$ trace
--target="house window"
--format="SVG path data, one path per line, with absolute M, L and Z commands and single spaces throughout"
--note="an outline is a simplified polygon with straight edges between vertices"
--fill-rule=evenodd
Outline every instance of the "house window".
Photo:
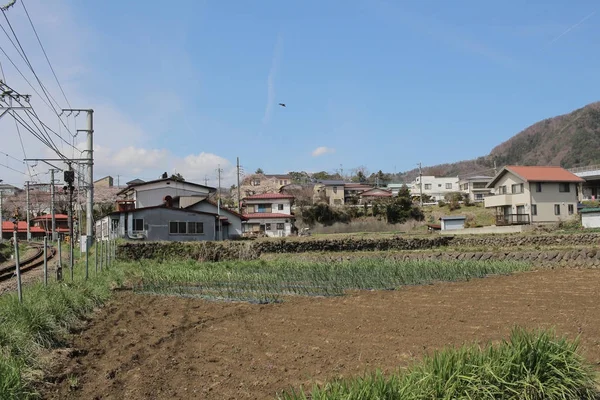
M 511 186 L 511 190 L 513 194 L 520 194 L 524 192 L 524 187 L 523 183 L 519 184 L 514 184 Z
M 132 225 L 133 231 L 143 231 L 144 229 L 144 220 L 142 219 L 133 219 L 133 221 Z
M 279 183 L 281 185 L 283 185 L 283 180 L 280 180 Z
M 252 181 L 252 185 L 255 186 L 259 186 L 260 184 L 260 179 L 253 179 Z
M 560 215 L 560 204 L 555 204 L 554 207 L 554 211 L 555 215 Z
M 257 212 L 260 213 L 266 213 L 267 211 L 267 206 L 265 205 L 257 205 Z
M 277 223 L 276 227 L 278 231 L 279 230 L 284 230 L 285 228 L 284 223 Z
M 186 234 L 187 232 L 187 224 L 186 222 L 172 221 L 169 224 L 169 234 Z
M 425 190 L 431 190 L 432 188 L 432 184 L 425 184 Z
M 188 222 L 187 225 L 187 233 L 190 234 L 202 234 L 204 233 L 203 224 L 202 222 Z M 218 228 L 218 223 L 217 226 Z
M 476 193 L 475 196 L 475 200 L 482 200 L 484 199 L 484 195 L 481 193 Z
M 452 183 L 446 183 L 445 186 L 445 188 L 451 190 L 452 188 Z
M 271 223 L 266 223 L 265 226 L 265 230 L 270 231 L 271 229 Z
M 537 206 L 538 205 L 535 204 L 531 205 L 531 214 L 532 216 L 536 216 L 537 214 Z
M 442 187 L 442 185 L 440 184 L 438 184 L 438 187 Z
M 337 194 L 338 190 L 338 188 L 334 186 L 333 189 L 333 193 L 336 194 Z
M 570 192 L 570 184 L 568 183 L 559 183 L 559 192 L 564 192 L 562 193 Z
M 568 213 L 569 215 L 573 215 L 574 213 L 574 206 L 573 204 L 569 204 L 568 207 Z
M 469 183 L 465 183 L 464 185 L 463 183 L 463 190 L 469 190 Z
M 537 183 L 536 184 L 536 192 L 538 193 L 542 192 L 542 184 L 543 183 L 539 182 Z
M 282 204 L 278 204 L 277 207 L 278 210 L 280 211 L 284 210 L 284 205 Z
M 498 189 L 498 194 L 505 194 L 507 193 L 507 189 L 506 186 L 499 186 Z

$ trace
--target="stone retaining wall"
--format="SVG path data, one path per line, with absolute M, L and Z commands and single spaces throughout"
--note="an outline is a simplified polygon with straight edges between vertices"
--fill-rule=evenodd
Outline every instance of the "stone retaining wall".
M 422 238 L 406 238 L 399 236 L 375 239 L 346 238 L 342 239 L 314 239 L 304 240 L 292 239 L 245 241 L 207 242 L 141 242 L 120 244 L 117 249 L 117 257 L 124 260 L 153 259 L 160 261 L 175 259 L 189 259 L 201 261 L 242 260 L 257 259 L 261 254 L 280 253 L 331 252 L 383 251 L 391 250 L 398 251 L 431 250 L 455 250 L 446 254 L 469 254 L 468 249 L 487 249 L 501 254 L 501 250 L 513 251 L 551 247 L 572 247 L 597 248 L 600 242 L 600 234 L 574 234 L 572 235 L 539 235 L 454 237 L 434 235 Z M 549 250 L 542 254 L 551 254 Z M 431 254 L 438 254 L 434 252 L 423 252 Z M 462 248 L 466 251 L 455 251 Z M 522 254 L 529 254 L 526 250 Z

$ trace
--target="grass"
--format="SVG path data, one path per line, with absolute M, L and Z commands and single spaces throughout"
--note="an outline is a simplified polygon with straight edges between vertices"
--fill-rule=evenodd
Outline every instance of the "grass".
M 281 301 L 282 296 L 291 295 L 326 296 L 343 295 L 347 289 L 373 289 L 384 290 L 395 289 L 401 286 L 427 284 L 437 281 L 458 281 L 498 274 L 507 274 L 531 269 L 528 263 L 505 261 L 402 261 L 390 259 L 369 259 L 365 258 L 339 262 L 289 260 L 206 263 L 186 262 L 155 264 L 157 263 L 134 263 L 129 267 L 138 279 L 135 290 L 139 292 L 195 296 L 219 300 L 240 300 L 264 303 Z
M 379 372 L 358 378 L 338 380 L 307 390 L 291 390 L 277 396 L 281 400 L 359 400 L 376 399 L 380 400 L 473 399 L 525 399 L 529 400 L 578 399 L 597 399 L 600 394 L 597 389 L 593 369 L 584 360 L 578 351 L 578 340 L 570 341 L 563 337 L 558 337 L 551 331 L 530 332 L 515 327 L 507 341 L 483 347 L 475 345 L 458 348 L 450 348 L 437 352 L 411 368 L 387 377 Z
M 109 298 L 111 294 L 111 287 L 121 284 L 125 278 L 126 271 L 121 268 L 111 268 L 100 275 L 84 282 L 81 259 L 75 270 L 75 281 L 71 283 L 66 267 L 63 282 L 52 282 L 45 288 L 41 283 L 25 286 L 23 292 L 23 304 L 19 303 L 15 293 L 0 295 L 0 399 L 25 399 L 38 397 L 33 389 L 31 379 L 23 376 L 39 376 L 39 372 L 45 367 L 40 360 L 45 351 L 65 345 L 66 334 L 72 329 L 78 326 L 86 315 Z

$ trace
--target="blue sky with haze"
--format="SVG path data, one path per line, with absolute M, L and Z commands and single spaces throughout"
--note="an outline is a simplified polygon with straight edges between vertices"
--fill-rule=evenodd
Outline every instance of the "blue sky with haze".
M 78 100 L 77 106 L 97 108 L 96 142 L 99 147 L 96 177 L 107 174 L 151 178 L 160 172 L 175 170 L 196 181 L 207 175 L 213 184 L 216 163 L 225 168 L 225 179 L 232 182 L 235 159 L 238 155 L 247 172 L 261 167 L 267 172 L 335 170 L 342 164 L 345 171 L 364 164 L 370 171 L 399 172 L 414 168 L 420 160 L 425 166 L 486 155 L 492 148 L 538 120 L 568 112 L 599 99 L 598 4 L 591 1 L 508 1 L 492 3 L 479 1 L 176 1 L 57 1 L 51 6 L 40 0 L 26 0 L 68 96 Z M 17 7 L 13 18 L 34 54 L 37 50 Z M 10 153 L 22 156 L 21 147 L 9 147 Z

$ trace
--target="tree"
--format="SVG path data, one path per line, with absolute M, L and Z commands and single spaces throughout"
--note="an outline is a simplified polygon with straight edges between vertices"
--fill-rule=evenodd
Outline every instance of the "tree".
M 320 172 L 313 173 L 312 178 L 318 180 L 329 180 L 334 179 L 336 178 L 334 177 L 338 175 L 332 175 L 325 171 L 318 171 Z
M 262 168 L 258 168 L 255 172 L 255 174 L 264 174 L 264 170 L 263 172 Z
M 172 175 L 171 178 L 172 179 L 179 181 L 185 181 L 185 180 L 181 173 L 176 173 Z
M 414 205 L 411 198 L 410 192 L 407 186 L 403 185 L 400 189 L 398 195 L 387 204 L 385 210 L 386 218 L 389 224 L 405 223 L 408 219 L 423 220 L 424 216 L 420 208 Z

